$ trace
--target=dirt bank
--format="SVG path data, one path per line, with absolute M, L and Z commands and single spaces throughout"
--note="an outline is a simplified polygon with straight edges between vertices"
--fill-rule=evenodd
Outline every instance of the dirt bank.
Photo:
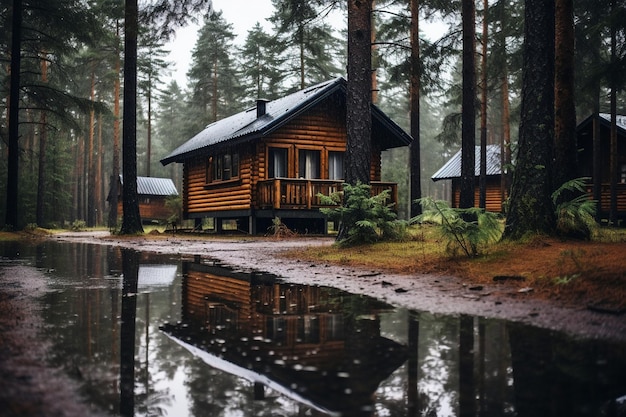
M 257 238 L 188 237 L 177 235 L 152 235 L 145 237 L 126 237 L 112 236 L 105 232 L 93 233 L 78 233 L 55 234 L 53 239 L 59 241 L 76 241 L 120 246 L 158 253 L 196 255 L 217 260 L 240 269 L 252 269 L 272 273 L 292 282 L 317 285 L 328 285 L 356 293 L 377 297 L 397 306 L 436 313 L 453 314 L 467 314 L 518 321 L 583 337 L 619 340 L 626 341 L 626 317 L 622 314 L 610 314 L 589 310 L 586 305 L 577 306 L 565 305 L 556 300 L 546 300 L 535 297 L 531 290 L 522 291 L 504 281 L 474 286 L 457 277 L 441 274 L 405 274 L 389 273 L 383 270 L 362 269 L 299 261 L 282 257 L 281 252 L 309 246 L 330 245 L 334 242 L 329 238 L 310 238 L 302 237 L 281 240 Z

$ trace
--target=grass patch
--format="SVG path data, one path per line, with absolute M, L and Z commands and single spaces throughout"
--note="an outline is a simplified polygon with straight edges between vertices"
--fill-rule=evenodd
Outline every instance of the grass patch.
M 560 300 L 566 303 L 580 306 L 601 302 L 626 308 L 626 244 L 626 229 L 596 230 L 593 241 L 567 240 L 543 236 L 531 236 L 519 241 L 502 241 L 488 247 L 478 257 L 452 256 L 446 252 L 445 243 L 438 240 L 436 227 L 424 225 L 411 228 L 411 240 L 404 242 L 391 242 L 377 243 L 347 248 L 337 246 L 300 248 L 287 253 L 288 257 L 314 263 L 325 263 L 407 275 L 430 273 L 455 276 L 463 279 L 469 284 L 493 284 L 496 276 L 514 276 L 522 279 L 506 282 L 507 291 L 513 292 L 520 287 L 533 287 L 532 296 Z

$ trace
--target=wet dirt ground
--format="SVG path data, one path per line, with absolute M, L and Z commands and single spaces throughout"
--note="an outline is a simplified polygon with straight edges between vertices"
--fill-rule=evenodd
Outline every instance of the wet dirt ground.
M 236 238 L 228 239 L 203 236 L 198 238 L 181 235 L 163 235 L 144 237 L 127 237 L 111 236 L 108 232 L 86 233 L 77 232 L 55 235 L 53 239 L 113 245 L 158 253 L 192 255 L 216 259 L 235 268 L 261 271 L 271 273 L 293 282 L 311 285 L 328 285 L 358 294 L 364 294 L 384 300 L 395 306 L 435 313 L 452 314 L 465 314 L 518 321 L 544 328 L 562 331 L 583 337 L 626 340 L 626 316 L 600 313 L 589 310 L 586 306 L 574 307 L 535 298 L 532 293 L 519 292 L 518 287 L 508 287 L 505 281 L 483 286 L 478 290 L 457 277 L 431 274 L 415 274 L 407 275 L 387 273 L 383 270 L 365 270 L 333 265 L 305 262 L 281 257 L 281 252 L 300 247 L 333 244 L 334 240 L 326 237 L 281 239 Z
M 294 283 L 326 285 L 382 299 L 395 306 L 442 314 L 466 314 L 517 321 L 586 338 L 626 341 L 626 316 L 606 314 L 589 310 L 585 306 L 573 307 L 535 298 L 529 293 L 521 293 L 514 287 L 507 287 L 506 282 L 482 286 L 479 291 L 454 276 L 417 274 L 408 275 L 390 274 L 382 270 L 367 270 L 298 261 L 281 257 L 281 251 L 315 245 L 332 245 L 332 238 L 299 238 L 281 240 L 246 238 L 193 238 L 177 235 L 163 235 L 156 237 L 124 237 L 112 236 L 107 232 L 78 232 L 53 235 L 53 240 L 102 244 L 166 254 L 176 254 L 211 258 L 239 269 L 257 270 L 274 274 Z M 33 269 L 7 263 L 0 270 L 0 416 L 92 416 L 96 414 L 75 400 L 76 385 L 60 370 L 48 367 L 44 362 L 47 347 L 40 337 L 42 326 L 37 297 L 47 290 L 44 273 L 32 273 Z

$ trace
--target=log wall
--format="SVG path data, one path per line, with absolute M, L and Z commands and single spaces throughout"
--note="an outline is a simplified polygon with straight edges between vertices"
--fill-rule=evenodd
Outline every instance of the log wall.
M 501 213 L 503 210 L 503 198 L 501 194 L 500 181 L 499 177 L 496 179 L 492 178 L 488 178 L 487 182 L 486 197 L 486 210 L 492 212 Z M 458 208 L 460 203 L 460 185 L 457 180 L 453 180 L 453 196 L 452 207 Z M 476 185 L 474 191 L 475 189 L 474 199 L 475 203 L 475 207 L 478 207 L 480 202 L 480 190 L 478 185 Z M 506 199 L 507 195 L 503 197 Z
M 257 206 L 257 182 L 268 179 L 268 151 L 270 147 L 284 148 L 288 150 L 288 178 L 297 178 L 299 170 L 298 150 L 320 150 L 320 179 L 328 179 L 328 152 L 346 152 L 345 112 L 334 106 L 333 100 L 328 100 L 313 109 L 301 115 L 253 145 L 246 144 L 239 148 L 240 174 L 237 180 L 207 182 L 207 163 L 209 156 L 191 159 L 185 162 L 183 186 L 184 192 L 183 207 L 186 215 L 199 215 L 219 211 L 247 210 Z M 371 181 L 380 181 L 381 173 L 381 151 L 373 150 L 371 169 Z

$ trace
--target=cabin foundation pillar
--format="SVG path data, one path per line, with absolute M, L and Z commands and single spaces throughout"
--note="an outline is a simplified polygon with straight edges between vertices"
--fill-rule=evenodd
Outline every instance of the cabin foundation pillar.
M 255 218 L 254 214 L 250 214 L 248 217 L 248 233 L 251 235 L 255 235 L 257 232 L 256 218 Z

